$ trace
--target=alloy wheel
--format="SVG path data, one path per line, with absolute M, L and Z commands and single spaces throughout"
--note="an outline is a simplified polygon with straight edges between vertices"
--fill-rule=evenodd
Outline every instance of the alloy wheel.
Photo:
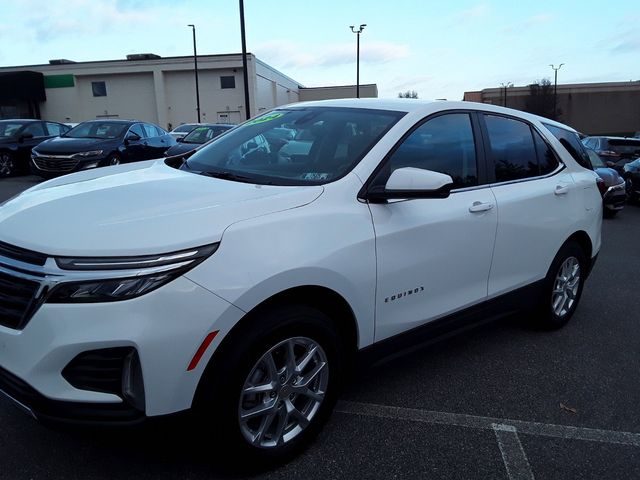
M 552 308 L 555 315 L 561 317 L 570 312 L 576 301 L 580 284 L 580 263 L 576 257 L 570 256 L 564 261 L 557 274 L 554 283 L 552 295 Z
M 281 446 L 290 442 L 308 427 L 324 401 L 329 379 L 329 368 L 326 354 L 318 343 L 308 337 L 293 337 L 282 341 L 268 350 L 253 367 L 243 385 L 239 403 L 238 418 L 242 435 L 253 446 L 267 449 Z
M 8 176 L 12 174 L 14 169 L 14 165 L 12 157 L 7 153 L 2 153 L 0 156 L 0 176 Z

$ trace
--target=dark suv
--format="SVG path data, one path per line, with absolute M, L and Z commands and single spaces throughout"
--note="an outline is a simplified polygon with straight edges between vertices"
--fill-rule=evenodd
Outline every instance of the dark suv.
M 26 173 L 29 169 L 29 161 L 33 147 L 50 138 L 67 132 L 71 128 L 64 124 L 33 119 L 9 119 L 0 121 L 0 177 L 6 177 L 18 173 Z
M 593 150 L 600 156 L 607 166 L 615 169 L 622 175 L 624 172 L 624 165 L 632 161 L 640 156 L 640 139 L 623 137 L 603 136 L 590 136 L 582 140 L 585 146 Z
M 163 157 L 164 150 L 176 144 L 175 139 L 164 130 L 153 124 L 130 120 L 91 120 L 80 124 L 59 137 L 45 141 L 32 150 L 32 172 L 47 177 L 98 167 Z

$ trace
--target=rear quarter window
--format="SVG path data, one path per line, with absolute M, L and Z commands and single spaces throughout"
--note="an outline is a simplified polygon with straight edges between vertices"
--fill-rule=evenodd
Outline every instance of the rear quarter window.
M 556 137 L 571 156 L 583 167 L 590 170 L 593 170 L 589 157 L 580 139 L 578 134 L 569 130 L 558 127 L 548 124 L 543 125 Z

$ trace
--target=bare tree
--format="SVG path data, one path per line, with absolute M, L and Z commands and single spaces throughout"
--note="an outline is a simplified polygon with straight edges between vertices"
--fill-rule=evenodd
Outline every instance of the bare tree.
M 417 99 L 418 97 L 418 93 L 414 90 L 408 90 L 405 92 L 401 92 L 398 94 L 398 98 L 406 98 Z
M 546 78 L 529 85 L 529 93 L 525 103 L 525 111 L 548 118 L 556 120 L 560 117 L 562 113 L 558 107 L 556 115 L 554 115 L 554 101 L 555 101 L 552 81 Z

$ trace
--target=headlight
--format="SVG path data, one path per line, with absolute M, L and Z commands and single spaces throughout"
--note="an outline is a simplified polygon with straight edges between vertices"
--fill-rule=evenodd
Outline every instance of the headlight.
M 63 270 L 70 270 L 76 272 L 66 277 L 71 281 L 65 281 L 54 286 L 47 297 L 48 303 L 73 303 L 106 302 L 125 300 L 137 297 L 150 292 L 171 281 L 197 265 L 215 252 L 220 244 L 216 243 L 197 248 L 166 254 L 130 257 L 80 257 L 76 258 L 64 257 L 55 258 L 58 267 Z M 87 279 L 71 280 L 75 276 Z
M 89 157 L 98 156 L 103 154 L 103 150 L 96 150 L 94 151 L 90 151 L 77 153 L 73 155 L 73 157 L 77 157 L 84 158 Z

